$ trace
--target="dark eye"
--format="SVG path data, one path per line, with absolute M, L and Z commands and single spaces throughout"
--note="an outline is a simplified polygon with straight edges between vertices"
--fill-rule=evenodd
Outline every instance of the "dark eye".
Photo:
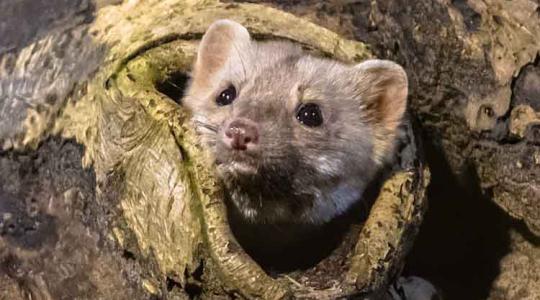
M 311 127 L 315 127 L 320 126 L 323 122 L 322 114 L 320 109 L 318 105 L 311 103 L 307 103 L 300 106 L 297 112 L 296 119 L 302 124 Z
M 235 99 L 236 97 L 236 89 L 231 85 L 226 89 L 221 92 L 216 98 L 216 102 L 219 106 L 223 106 L 231 104 Z

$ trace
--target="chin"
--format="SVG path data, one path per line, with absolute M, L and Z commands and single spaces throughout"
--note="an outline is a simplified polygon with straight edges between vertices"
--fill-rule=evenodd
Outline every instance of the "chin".
M 226 162 L 222 163 L 217 166 L 218 174 L 222 177 L 236 177 L 251 176 L 256 175 L 258 171 L 256 166 L 252 164 L 246 162 L 238 161 L 234 161 L 230 162 Z

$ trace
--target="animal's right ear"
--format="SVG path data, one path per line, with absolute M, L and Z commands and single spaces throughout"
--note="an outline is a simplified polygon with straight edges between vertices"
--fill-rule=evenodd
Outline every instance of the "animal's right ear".
M 234 61 L 236 57 L 243 55 L 239 52 L 249 46 L 251 40 L 247 29 L 240 24 L 230 20 L 223 19 L 215 22 L 211 25 L 204 35 L 199 46 L 196 62 L 194 68 L 194 79 L 199 84 L 206 85 L 210 83 L 228 63 Z

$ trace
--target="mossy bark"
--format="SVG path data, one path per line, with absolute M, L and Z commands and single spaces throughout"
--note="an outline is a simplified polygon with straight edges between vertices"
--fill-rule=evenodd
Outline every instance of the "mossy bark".
M 105 271 L 103 276 L 85 277 L 85 270 L 72 271 L 96 289 L 72 290 L 69 295 L 91 298 L 106 294 L 103 290 L 129 266 L 133 278 L 124 296 L 149 295 L 185 298 L 195 295 L 205 298 L 236 297 L 269 299 L 334 297 L 381 292 L 401 270 L 404 257 L 411 245 L 425 209 L 425 190 L 430 176 L 419 156 L 420 150 L 409 123 L 400 158 L 385 184 L 359 237 L 359 243 L 352 253 L 347 275 L 331 290 L 316 290 L 309 286 L 298 286 L 283 276 L 274 279 L 266 273 L 245 253 L 232 236 L 227 223 L 222 191 L 214 175 L 208 154 L 187 121 L 189 117 L 178 102 L 159 91 L 159 85 L 176 76 L 188 76 L 198 40 L 212 21 L 222 18 L 233 18 L 245 25 L 257 39 L 278 38 L 297 42 L 316 54 L 354 63 L 372 56 L 364 44 L 345 39 L 330 31 L 297 17 L 269 7 L 251 4 L 223 4 L 216 1 L 156 1 L 148 0 L 103 7 L 97 11 L 93 20 L 69 28 L 51 32 L 23 49 L 1 57 L 2 85 L 12 88 L 5 98 L 6 103 L 15 103 L 17 91 L 25 91 L 24 81 L 38 83 L 32 86 L 32 96 L 26 102 L 37 104 L 19 108 L 17 116 L 5 114 L 1 117 L 13 120 L 9 130 L 0 132 L 7 164 L 12 165 L 11 153 L 27 154 L 35 158 L 45 143 L 62 143 L 66 141 L 84 146 L 73 159 L 92 172 L 93 179 L 78 184 L 95 189 L 84 193 L 85 212 L 100 222 L 92 228 L 97 240 L 107 240 L 109 247 L 95 246 L 102 251 L 121 251 L 123 256 L 113 255 L 89 261 L 86 255 L 78 258 L 98 273 L 108 260 L 117 260 L 118 269 Z M 20 284 L 24 292 L 43 298 L 64 296 L 61 290 L 47 288 L 61 285 L 61 278 L 17 275 L 17 267 L 32 273 L 34 263 L 51 251 L 60 261 L 64 254 L 54 252 L 56 241 L 34 249 L 17 245 L 17 238 L 1 240 L 4 250 L 0 254 L 7 271 L 1 276 Z M 78 216 L 60 213 L 72 210 L 70 202 L 58 196 L 59 192 L 48 196 L 52 202 L 65 203 L 51 212 L 42 204 L 40 212 L 58 219 L 61 226 L 69 223 Z M 0 186 L 11 194 L 10 203 L 22 202 L 23 188 L 16 187 L 19 177 Z M 43 67 L 53 56 L 52 68 L 40 82 L 28 69 L 33 64 Z M 59 174 L 70 174 L 71 169 L 83 171 L 78 164 L 57 168 Z M 76 234 L 65 237 L 57 231 L 58 238 L 66 244 L 77 239 Z M 39 267 L 45 271 L 64 267 L 46 263 Z M 70 43 L 63 52 L 55 48 L 63 39 Z M 26 165 L 13 163 L 14 169 L 23 170 Z M 39 185 L 46 175 L 36 176 Z M 69 60 L 62 60 L 62 54 L 71 56 Z M 81 59 L 76 59 L 78 49 Z

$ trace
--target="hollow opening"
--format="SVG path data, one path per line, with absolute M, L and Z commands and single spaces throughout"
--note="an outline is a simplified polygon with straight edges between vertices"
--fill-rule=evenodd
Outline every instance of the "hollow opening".
M 342 278 L 348 269 L 348 260 L 354 249 L 364 222 L 368 216 L 370 208 L 377 197 L 381 186 L 386 176 L 381 175 L 375 179 L 362 196 L 362 201 L 358 201 L 347 213 L 322 226 L 303 226 L 291 223 L 273 226 L 252 224 L 244 222 L 230 210 L 228 212 L 229 224 L 234 235 L 245 252 L 252 258 L 269 274 L 276 277 L 285 274 L 300 282 L 309 281 L 311 287 L 318 289 L 330 289 L 337 279 Z M 154 84 L 156 90 L 182 105 L 182 98 L 190 78 L 184 70 L 177 70 L 166 75 Z M 233 205 L 227 205 L 228 209 Z
M 169 74 L 162 80 L 155 83 L 156 90 L 163 94 L 164 94 L 177 103 L 181 103 L 181 101 L 190 78 L 185 72 L 180 71 L 176 71 Z
M 359 236 L 373 204 L 379 195 L 381 187 L 392 171 L 404 168 L 416 168 L 410 160 L 415 160 L 415 154 L 407 156 L 404 146 L 398 148 L 395 164 L 380 172 L 378 177 L 374 178 L 362 197 L 347 213 L 322 226 L 310 226 L 291 223 L 276 225 L 260 225 L 249 223 L 236 215 L 229 204 L 225 206 L 229 209 L 227 215 L 231 231 L 245 253 L 249 256 L 272 277 L 289 279 L 294 285 L 313 290 L 327 290 L 337 287 L 343 282 L 350 267 L 350 260 L 358 241 Z M 151 54 L 144 58 L 149 60 L 154 67 L 148 70 L 154 79 L 154 74 L 160 77 L 153 84 L 156 90 L 177 103 L 182 104 L 182 99 L 190 79 L 186 72 L 189 68 L 189 64 L 154 61 Z M 399 144 L 408 145 L 415 149 L 415 139 L 407 134 Z M 199 294 L 197 284 L 189 286 L 189 293 Z
M 285 273 L 289 274 L 296 271 L 302 271 L 301 274 L 317 280 L 313 284 L 320 288 L 327 288 L 330 280 L 338 278 L 345 273 L 349 256 L 357 242 L 358 236 L 364 222 L 368 215 L 371 205 L 377 197 L 380 186 L 383 181 L 381 175 L 366 191 L 362 201 L 360 201 L 345 214 L 322 226 L 302 226 L 295 224 L 283 224 L 275 226 L 259 225 L 242 222 L 240 217 L 234 215 L 233 211 L 228 211 L 229 223 L 233 234 L 247 254 L 251 257 L 268 273 L 275 276 Z M 190 78 L 184 70 L 175 70 L 154 83 L 155 89 L 180 105 Z

